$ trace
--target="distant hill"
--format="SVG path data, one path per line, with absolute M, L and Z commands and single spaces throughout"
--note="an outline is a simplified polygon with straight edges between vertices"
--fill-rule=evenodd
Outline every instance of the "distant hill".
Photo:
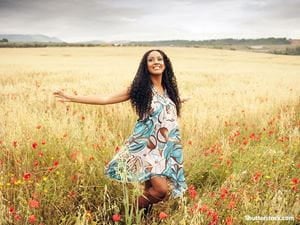
M 189 46 L 193 47 L 200 46 L 210 46 L 223 45 L 221 46 L 228 45 L 275 45 L 290 44 L 290 40 L 286 38 L 270 38 L 248 39 L 234 39 L 231 38 L 227 39 L 223 39 L 201 40 L 172 40 L 150 41 L 146 41 L 130 42 L 127 44 L 132 45 L 153 46 Z
M 15 34 L 0 34 L 0 40 L 5 39 L 6 39 L 10 42 L 26 42 L 54 42 L 59 43 L 63 42 L 63 41 L 55 37 L 51 37 L 44 35 L 38 35 L 40 34 L 34 35 L 33 35 Z

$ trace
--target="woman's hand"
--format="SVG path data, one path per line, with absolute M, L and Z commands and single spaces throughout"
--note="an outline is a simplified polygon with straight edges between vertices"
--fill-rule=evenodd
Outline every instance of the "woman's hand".
M 53 92 L 54 96 L 58 98 L 58 101 L 63 102 L 69 102 L 80 103 L 89 104 L 100 105 L 113 104 L 126 101 L 130 99 L 130 89 L 129 87 L 123 90 L 122 90 L 117 93 L 106 96 L 93 95 L 83 96 L 79 95 L 78 96 L 76 92 L 73 92 L 76 94 L 72 95 L 69 95 L 65 94 L 63 90 L 57 90 Z
M 55 90 L 53 93 L 54 96 L 58 98 L 58 102 L 59 101 L 64 103 L 65 102 L 72 102 L 71 97 L 70 95 L 65 94 L 63 90 Z

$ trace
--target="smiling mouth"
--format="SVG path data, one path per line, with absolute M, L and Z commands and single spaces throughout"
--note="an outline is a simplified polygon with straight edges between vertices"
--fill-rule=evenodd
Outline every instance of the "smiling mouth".
M 155 70 L 158 70 L 162 68 L 160 66 L 156 66 L 152 68 Z

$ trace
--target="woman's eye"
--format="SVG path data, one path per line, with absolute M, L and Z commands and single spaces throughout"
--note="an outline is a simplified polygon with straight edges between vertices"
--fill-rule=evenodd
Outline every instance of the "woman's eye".
M 148 62 L 153 62 L 154 60 L 155 59 L 152 58 L 148 59 Z M 158 58 L 155 60 L 159 61 L 163 61 L 163 58 Z

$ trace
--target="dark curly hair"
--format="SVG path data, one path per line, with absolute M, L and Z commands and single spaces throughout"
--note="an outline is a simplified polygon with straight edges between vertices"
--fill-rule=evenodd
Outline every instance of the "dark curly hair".
M 171 62 L 167 55 L 162 51 L 157 49 L 153 49 L 148 51 L 144 54 L 142 58 L 135 76 L 130 88 L 130 101 L 132 106 L 135 110 L 141 121 L 149 112 L 151 108 L 152 94 L 151 86 L 153 85 L 150 76 L 147 65 L 147 59 L 149 54 L 153 51 L 158 51 L 162 55 L 165 66 L 165 70 L 163 71 L 162 78 L 162 85 L 164 89 L 166 89 L 169 96 L 171 100 L 175 103 L 178 117 L 180 115 L 181 103 L 178 90 L 176 78 L 174 74 Z

